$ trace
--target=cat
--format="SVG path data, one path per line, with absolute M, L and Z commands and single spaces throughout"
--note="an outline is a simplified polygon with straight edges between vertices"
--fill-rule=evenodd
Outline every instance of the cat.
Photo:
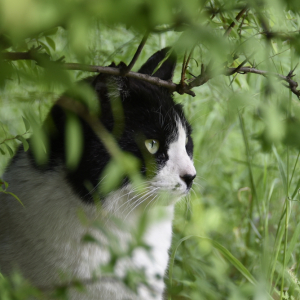
M 65 126 L 68 112 L 57 104 L 53 106 L 45 122 L 44 128 L 49 135 L 48 163 L 41 165 L 37 164 L 31 151 L 25 152 L 19 149 L 6 171 L 3 179 L 9 183 L 9 191 L 17 195 L 25 207 L 9 195 L 0 194 L 0 271 L 8 276 L 15 269 L 19 271 L 36 286 L 47 291 L 56 286 L 63 284 L 69 288 L 69 300 L 88 299 L 124 300 L 129 299 L 152 300 L 161 300 L 165 289 L 164 278 L 168 263 L 172 232 L 172 223 L 175 203 L 189 192 L 196 174 L 193 162 L 193 143 L 191 135 L 191 127 L 184 115 L 182 106 L 175 103 L 169 90 L 134 78 L 101 74 L 85 80 L 94 90 L 98 97 L 100 108 L 100 121 L 108 131 L 114 135 L 120 148 L 140 160 L 139 170 L 143 179 L 142 190 L 134 186 L 129 177 L 123 174 L 120 185 L 109 192 L 103 193 L 97 187 L 105 184 L 104 171 L 111 159 L 108 151 L 87 122 L 80 118 L 81 129 L 83 133 L 83 152 L 76 168 L 71 170 L 66 166 L 65 135 Z M 153 75 L 158 65 L 165 57 L 169 49 L 165 48 L 152 55 L 140 69 L 138 73 L 151 75 L 164 80 L 171 80 L 176 63 L 175 55 L 170 55 Z M 125 283 L 129 271 L 136 271 L 140 279 L 134 287 L 130 288 Z M 75 279 L 81 280 L 85 288 L 84 292 L 77 291 L 73 284 Z M 114 276 L 106 276 L 99 266 L 113 266 L 111 272 Z M 119 251 L 130 254 L 115 259 L 113 252 Z M 116 115 L 114 103 L 121 103 L 121 113 Z M 100 221 L 98 229 L 91 225 L 95 221 Z M 82 242 L 84 235 L 89 242 Z M 80 222 L 78 215 L 84 216 Z

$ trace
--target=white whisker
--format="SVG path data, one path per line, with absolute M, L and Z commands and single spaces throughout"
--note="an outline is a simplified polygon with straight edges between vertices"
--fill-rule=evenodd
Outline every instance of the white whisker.
M 92 194 L 99 186 L 105 179 L 106 178 L 106 174 L 90 191 L 83 196 L 85 197 L 90 194 L 91 196 Z
M 134 203 L 138 202 L 127 214 L 124 219 L 125 221 L 126 219 L 131 212 L 138 206 L 144 202 L 148 199 L 154 194 L 155 190 L 152 191 L 147 193 L 148 194 L 150 194 L 145 198 L 143 198 L 147 195 L 144 195 L 143 197 L 139 199 L 141 201 L 137 201 Z M 156 191 L 158 189 L 157 187 Z
M 153 204 L 153 201 L 159 196 L 157 195 L 152 199 L 151 199 L 144 209 L 145 212 L 147 208 L 152 202 Z

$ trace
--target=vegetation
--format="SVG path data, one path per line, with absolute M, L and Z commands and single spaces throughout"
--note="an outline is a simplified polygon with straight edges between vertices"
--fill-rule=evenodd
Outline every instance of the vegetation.
M 97 71 L 92 66 L 108 66 L 113 60 L 117 65 L 121 60 L 131 67 L 123 69 L 125 76 L 132 76 L 127 72 L 136 70 L 154 52 L 166 46 L 172 46 L 178 54 L 178 63 L 173 84 L 169 83 L 176 100 L 184 104 L 186 113 L 193 126 L 197 179 L 189 199 L 178 204 L 174 224 L 174 236 L 169 269 L 166 279 L 168 299 L 300 299 L 300 247 L 299 200 L 300 110 L 297 72 L 300 55 L 300 2 L 296 0 L 240 0 L 142 1 L 134 0 L 96 1 L 72 1 L 2 0 L 0 14 L 0 175 L 20 143 L 28 150 L 27 139 L 33 131 L 37 132 L 52 104 L 65 89 L 75 89 L 76 81 L 93 74 L 85 70 Z M 30 295 L 44 299 L 43 291 L 32 287 L 16 273 L 8 278 L 0 276 L 0 298 L 4 300 L 17 299 L 28 299 Z M 67 297 L 68 286 L 53 287 L 57 297 Z M 139 46 L 142 50 L 133 65 L 129 65 Z M 9 192 L 9 182 L 0 186 L 0 192 Z M 83 93 L 87 103 L 92 95 L 86 88 Z M 42 159 L 41 153 L 36 153 L 37 159 Z M 76 283 L 80 289 L 85 283 Z M 44 140 L 41 132 L 38 139 Z

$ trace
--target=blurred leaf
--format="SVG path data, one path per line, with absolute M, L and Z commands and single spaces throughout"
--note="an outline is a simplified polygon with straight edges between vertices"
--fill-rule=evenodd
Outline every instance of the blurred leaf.
M 21 141 L 23 145 L 24 150 L 25 152 L 29 149 L 29 145 L 27 141 L 23 136 L 19 135 L 17 135 L 16 138 L 17 139 Z
M 84 210 L 82 209 L 78 209 L 77 214 L 77 216 L 83 226 L 87 226 L 89 224 L 89 220 Z
M 0 147 L 0 153 L 3 155 L 5 155 L 5 152 L 1 146 Z
M 295 118 L 288 118 L 286 121 L 286 133 L 283 140 L 284 144 L 295 147 L 298 149 L 300 149 L 300 134 L 299 130 L 300 122 L 297 118 L 293 117 Z
M 264 113 L 266 124 L 266 135 L 268 139 L 272 142 L 277 142 L 282 140 L 284 136 L 285 130 L 285 123 L 280 121 L 284 118 L 283 117 L 282 113 L 277 109 L 275 105 L 268 105 L 268 107 L 264 109 Z
M 30 123 L 22 116 L 23 121 L 27 132 L 28 131 L 30 130 Z
M 56 46 L 54 41 L 50 37 L 46 36 L 46 40 L 49 46 L 55 51 L 56 50 Z
M 17 195 L 13 194 L 15 193 L 5 191 L 4 193 L 7 194 L 11 195 L 13 197 L 23 206 L 25 206 L 23 204 Z
M 51 56 L 51 52 L 49 48 L 46 44 L 41 41 L 39 41 L 39 44 L 41 44 L 49 56 L 50 54 Z
M 74 280 L 73 279 L 72 284 L 75 288 L 78 291 L 82 293 L 84 293 L 86 290 L 86 286 L 79 280 Z
M 26 119 L 29 123 L 33 133 L 30 140 L 30 146 L 33 151 L 34 157 L 36 161 L 37 165 L 41 166 L 46 164 L 48 160 L 48 149 L 49 143 L 47 135 L 44 129 L 38 121 L 37 118 L 32 111 L 27 111 L 27 114 Z
M 14 152 L 13 151 L 7 143 L 3 144 L 6 146 L 6 150 L 7 149 L 10 156 L 11 157 L 15 156 L 14 155 Z
M 71 113 L 67 113 L 67 118 L 65 131 L 65 135 L 66 157 L 66 163 L 67 167 L 71 170 L 73 170 L 76 168 L 80 161 L 83 149 L 83 144 L 84 142 L 83 137 L 82 126 L 78 117 Z
M 124 168 L 116 161 L 111 159 L 110 161 L 105 168 L 104 172 L 103 173 L 103 179 L 101 182 L 100 187 L 100 191 L 105 194 L 107 194 L 115 189 L 120 186 L 122 180 L 125 174 L 124 172 Z
M 90 243 L 99 243 L 93 236 L 89 234 L 85 234 L 82 239 L 83 242 Z
M 7 189 L 9 185 L 8 183 L 4 181 L 5 189 Z

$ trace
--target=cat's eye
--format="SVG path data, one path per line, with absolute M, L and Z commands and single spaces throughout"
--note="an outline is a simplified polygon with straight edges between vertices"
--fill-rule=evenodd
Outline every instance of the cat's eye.
M 188 142 L 188 137 L 186 137 L 185 144 L 186 146 Z
M 159 147 L 159 141 L 155 139 L 149 139 L 145 140 L 145 145 L 147 149 L 151 154 L 155 154 L 158 151 Z

